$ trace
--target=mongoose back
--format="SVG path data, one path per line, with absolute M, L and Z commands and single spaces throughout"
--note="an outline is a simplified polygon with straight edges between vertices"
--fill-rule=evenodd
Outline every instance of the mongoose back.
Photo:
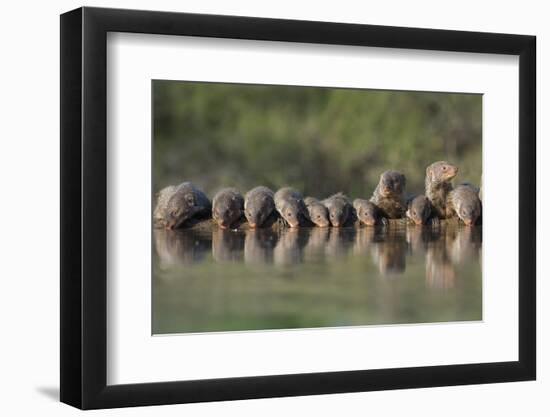
M 382 221 L 382 214 L 377 206 L 372 202 L 368 200 L 358 198 L 353 201 L 353 208 L 355 209 L 356 215 L 359 221 L 364 224 L 368 226 L 374 226 L 378 224 Z
M 382 173 L 380 177 L 379 182 L 370 200 L 372 202 L 380 209 L 385 218 L 393 219 L 402 218 L 405 216 L 406 210 L 405 192 L 406 180 L 405 175 L 397 171 L 390 170 Z
M 238 190 L 234 188 L 225 188 L 216 193 L 213 199 L 212 210 L 212 218 L 217 225 L 224 229 L 232 226 L 242 217 L 244 209 L 244 199 Z
M 274 194 L 272 190 L 264 186 L 259 186 L 252 189 L 245 195 L 244 206 L 244 212 L 247 220 L 251 228 L 261 227 L 269 216 L 270 216 L 275 209 Z
M 191 218 L 209 214 L 211 210 L 211 203 L 205 194 L 190 182 L 184 182 L 177 186 L 170 186 L 165 188 L 159 192 L 157 203 L 154 213 L 155 226 L 171 229 L 175 229 L 179 227 L 186 221 Z
M 452 188 L 451 180 L 458 174 L 458 167 L 446 161 L 437 161 L 426 168 L 425 189 L 425 194 L 432 204 L 435 214 L 441 219 L 447 218 L 452 216 L 452 213 L 446 210 L 447 197 Z
M 328 212 L 326 207 L 317 199 L 313 197 L 306 197 L 304 200 L 310 219 L 316 226 L 321 227 L 328 227 L 330 224 L 328 217 Z
M 470 226 L 475 225 L 481 215 L 481 202 L 475 188 L 469 185 L 459 185 L 449 193 L 447 200 L 448 209 L 467 225 Z
M 300 223 L 303 218 L 309 220 L 309 215 L 301 193 L 290 187 L 285 187 L 280 189 L 275 193 L 274 198 L 276 209 L 284 220 L 287 222 L 290 227 L 296 227 L 300 226 Z
M 352 212 L 352 208 L 351 204 L 349 200 L 344 194 L 340 192 L 329 197 L 323 200 L 322 203 L 327 209 L 329 214 L 329 218 L 330 222 L 333 227 L 339 227 L 344 226 L 350 217 Z

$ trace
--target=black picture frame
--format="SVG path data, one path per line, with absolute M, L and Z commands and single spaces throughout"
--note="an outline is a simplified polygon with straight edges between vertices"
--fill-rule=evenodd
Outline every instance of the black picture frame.
M 536 118 L 536 38 L 531 36 L 395 27 L 210 15 L 95 8 L 84 7 L 61 15 L 61 351 L 61 401 L 79 408 L 88 409 L 290 396 L 532 380 L 536 378 Z M 122 32 L 328 44 L 517 55 L 519 62 L 519 361 L 282 375 L 119 385 L 106 385 L 107 365 L 107 284 L 107 180 L 106 41 L 108 32 Z

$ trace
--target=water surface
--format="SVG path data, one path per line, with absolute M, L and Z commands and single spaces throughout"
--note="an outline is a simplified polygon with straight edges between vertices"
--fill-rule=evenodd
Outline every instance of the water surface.
M 154 230 L 153 283 L 153 334 L 246 330 L 281 329 L 482 320 L 481 227 L 446 225 L 438 228 L 407 226 L 384 228 L 305 228 L 276 231 L 262 229 L 241 231 L 214 229 L 210 231 L 185 229 L 174 231 Z

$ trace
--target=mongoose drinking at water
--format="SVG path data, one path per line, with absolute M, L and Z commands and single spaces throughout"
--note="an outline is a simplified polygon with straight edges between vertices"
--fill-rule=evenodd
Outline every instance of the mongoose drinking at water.
M 425 189 L 425 194 L 432 204 L 433 209 L 439 219 L 444 219 L 452 216 L 452 213 L 446 210 L 447 197 L 452 188 L 451 180 L 457 175 L 458 171 L 457 167 L 445 161 L 437 161 L 426 168 Z
M 274 194 L 272 190 L 264 186 L 258 186 L 249 191 L 245 196 L 244 205 L 244 213 L 251 228 L 261 227 L 269 216 L 270 216 L 275 209 Z
M 425 225 L 429 223 L 435 223 L 434 213 L 432 209 L 432 204 L 426 196 L 422 195 L 419 195 L 409 200 L 406 215 L 411 220 L 417 225 Z
M 381 212 L 377 206 L 372 202 L 368 200 L 358 198 L 353 201 L 353 206 L 355 210 L 358 220 L 362 223 L 368 226 L 374 226 L 378 224 L 383 223 L 387 219 L 384 219 Z
M 405 217 L 406 209 L 405 193 L 406 179 L 402 173 L 396 171 L 390 170 L 381 174 L 379 182 L 370 200 L 372 202 L 381 210 L 382 214 L 385 218 L 394 219 Z
M 351 216 L 352 212 L 352 206 L 349 200 L 343 193 L 339 192 L 323 200 L 322 203 L 327 209 L 329 214 L 329 218 L 330 222 L 333 227 L 337 227 L 344 226 Z
M 171 185 L 166 187 L 159 191 L 156 195 L 157 201 L 153 214 L 153 223 L 155 228 L 165 228 L 167 225 L 167 214 L 166 212 L 167 204 L 170 198 L 175 193 L 176 186 Z
M 216 224 L 217 224 L 224 229 L 232 226 L 242 217 L 244 209 L 244 200 L 239 191 L 234 188 L 224 188 L 217 193 L 213 198 L 212 211 L 212 217 Z
M 477 191 L 472 185 L 459 185 L 449 193 L 447 200 L 447 212 L 451 212 L 455 215 L 467 225 L 470 226 L 475 225 L 481 215 L 481 203 L 478 196 Z
M 326 207 L 317 199 L 313 197 L 306 197 L 304 200 L 310 219 L 316 226 L 321 227 L 328 227 L 330 224 L 328 217 L 328 212 Z
M 184 222 L 193 217 L 207 216 L 211 212 L 211 204 L 206 195 L 190 182 L 184 182 L 177 186 L 169 186 L 161 190 L 158 195 L 157 205 L 153 213 L 155 227 L 163 227 L 169 229 L 174 229 L 180 227 Z
M 304 218 L 309 220 L 309 215 L 301 193 L 290 187 L 285 187 L 280 189 L 275 193 L 274 198 L 276 209 L 284 220 L 288 223 L 290 227 L 296 227 L 300 226 L 300 223 Z

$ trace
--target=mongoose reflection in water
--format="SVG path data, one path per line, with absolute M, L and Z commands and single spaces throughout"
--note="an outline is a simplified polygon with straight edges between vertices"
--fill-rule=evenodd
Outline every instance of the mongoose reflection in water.
M 258 186 L 249 191 L 245 196 L 244 205 L 244 214 L 251 228 L 254 228 L 263 226 L 265 222 L 275 209 L 274 194 L 272 190 L 264 186 Z
M 349 219 L 352 213 L 352 206 L 348 198 L 344 194 L 340 192 L 329 197 L 323 200 L 322 203 L 327 209 L 329 216 L 330 223 L 334 227 L 339 227 L 344 226 Z
M 176 229 L 189 219 L 193 217 L 199 217 L 209 215 L 211 211 L 211 205 L 209 200 L 205 194 L 190 182 L 184 182 L 177 186 L 169 186 L 161 190 L 158 194 L 157 205 L 153 213 L 155 227 L 163 227 L 169 229 Z
M 405 217 L 406 209 L 405 193 L 406 179 L 402 173 L 396 171 L 390 170 L 381 174 L 379 182 L 370 200 L 372 202 L 380 209 L 384 217 L 391 219 L 396 219 Z
M 374 226 L 380 224 L 386 224 L 388 220 L 384 218 L 382 213 L 380 209 L 372 202 L 368 200 L 358 198 L 353 201 L 353 206 L 358 220 L 362 223 L 368 226 Z
M 242 217 L 244 209 L 244 200 L 239 191 L 234 188 L 226 188 L 219 191 L 213 198 L 212 211 L 212 218 L 217 225 L 224 229 L 232 226 Z
M 248 264 L 268 264 L 273 262 L 273 251 L 278 239 L 278 234 L 269 228 L 265 228 L 261 229 L 250 229 L 245 231 L 244 250 L 244 262 Z
M 278 240 L 273 251 L 273 256 L 274 264 L 280 266 L 294 265 L 302 262 L 302 248 L 300 244 L 300 234 L 301 230 L 296 228 L 288 228 L 281 230 Z
M 328 217 L 328 211 L 326 207 L 317 199 L 313 197 L 306 197 L 304 200 L 310 219 L 316 226 L 321 227 L 328 227 L 330 224 Z
M 444 219 L 452 216 L 452 212 L 447 211 L 446 207 L 447 203 L 447 197 L 452 188 L 451 180 L 458 174 L 458 168 L 454 165 L 445 161 L 438 161 L 427 167 L 425 181 L 425 194 L 432 204 L 433 209 L 438 218 Z
M 476 189 L 470 185 L 459 185 L 449 193 L 447 200 L 447 211 L 453 213 L 468 226 L 471 226 L 476 224 L 481 215 L 481 203 Z
M 277 191 L 274 196 L 275 205 L 276 209 L 284 220 L 287 222 L 290 227 L 299 227 L 304 218 L 309 221 L 309 215 L 301 193 L 290 187 L 284 187 Z
M 244 259 L 244 245 L 245 235 L 242 233 L 224 229 L 225 228 L 214 228 L 212 231 L 212 258 L 218 262 L 242 262 Z
M 163 269 L 175 265 L 187 265 L 202 261 L 211 249 L 211 235 L 194 231 L 193 229 L 172 231 L 163 229 L 157 229 L 153 231 L 154 233 L 155 246 L 159 261 L 159 266 Z M 168 276 L 173 277 L 171 274 L 162 276 Z

